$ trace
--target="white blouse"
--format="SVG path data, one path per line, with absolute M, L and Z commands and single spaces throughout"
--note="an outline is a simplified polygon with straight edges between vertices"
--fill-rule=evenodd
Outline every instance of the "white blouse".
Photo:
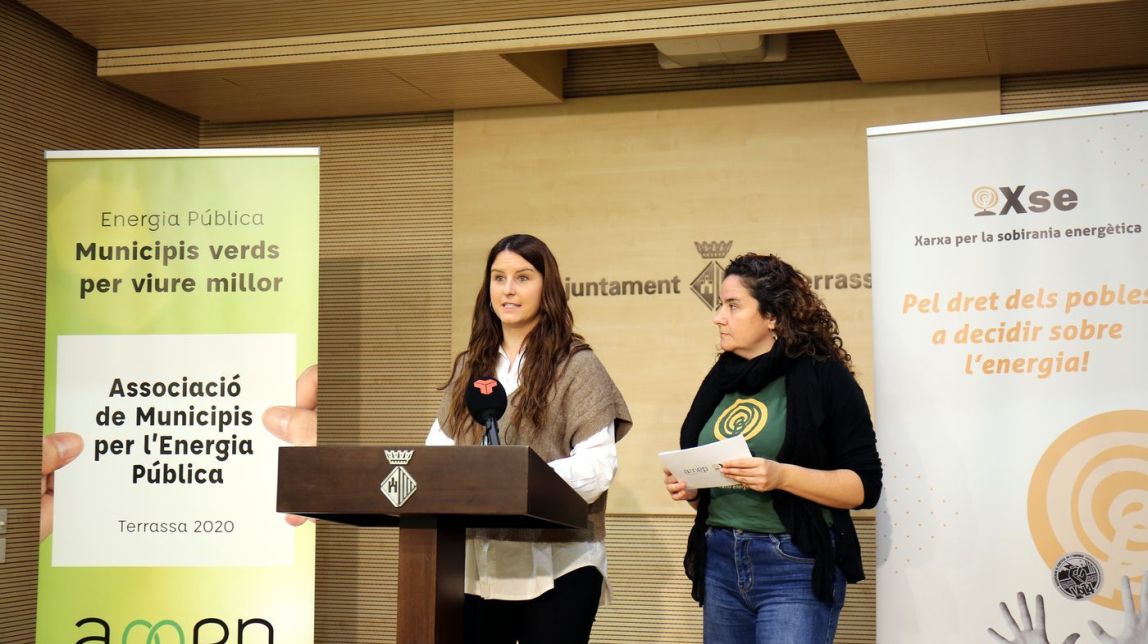
M 506 600 L 531 600 L 553 588 L 555 579 L 578 568 L 592 566 L 598 569 L 603 578 L 602 605 L 609 601 L 605 544 L 601 542 L 527 542 L 469 538 L 466 543 L 465 592 L 487 599 Z M 569 456 L 548 463 L 587 503 L 592 503 L 608 489 L 617 470 L 617 456 L 614 424 L 612 420 L 605 428 L 573 447 Z M 522 364 L 521 351 L 512 364 L 500 347 L 496 375 L 509 397 L 518 387 Z M 442 429 L 436 418 L 426 439 L 426 445 L 453 445 L 454 441 Z

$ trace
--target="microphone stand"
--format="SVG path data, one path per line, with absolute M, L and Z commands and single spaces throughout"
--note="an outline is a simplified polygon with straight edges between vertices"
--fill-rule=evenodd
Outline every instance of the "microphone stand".
M 500 445 L 498 434 L 497 420 L 491 416 L 485 420 L 485 434 L 482 443 L 483 445 L 496 446 Z

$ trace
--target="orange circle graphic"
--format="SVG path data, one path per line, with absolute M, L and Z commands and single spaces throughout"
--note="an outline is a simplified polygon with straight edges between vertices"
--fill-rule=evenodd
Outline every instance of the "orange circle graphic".
M 1123 576 L 1131 578 L 1133 589 L 1148 567 L 1148 410 L 1119 410 L 1100 414 L 1086 419 L 1063 432 L 1042 455 L 1031 478 L 1027 502 L 1029 528 L 1036 548 L 1050 570 L 1069 552 L 1084 552 L 1096 558 L 1104 568 L 1104 585 L 1089 601 L 1111 609 L 1122 610 L 1120 581 Z
M 995 206 L 999 200 L 998 194 L 996 189 L 986 186 L 980 186 L 973 191 L 972 196 L 973 204 L 980 209 L 985 210 Z

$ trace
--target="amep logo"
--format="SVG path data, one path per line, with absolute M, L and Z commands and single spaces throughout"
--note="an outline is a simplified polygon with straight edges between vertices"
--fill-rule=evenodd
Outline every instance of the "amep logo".
M 95 634 L 85 633 L 76 644 L 209 644 L 241 643 L 245 642 L 274 644 L 274 628 L 268 620 L 258 618 L 237 620 L 234 633 L 236 639 L 232 639 L 232 631 L 228 624 L 221 619 L 213 617 L 201 619 L 193 625 L 189 640 L 182 626 L 174 620 L 164 619 L 154 622 L 143 619 L 135 619 L 128 623 L 123 630 L 120 638 L 113 637 L 113 628 L 107 621 L 96 617 L 90 617 L 79 620 L 76 624 L 77 629 L 95 624 L 100 630 Z M 246 632 L 250 627 L 256 627 L 251 634 Z M 245 635 L 249 635 L 251 639 L 245 639 Z
M 1061 212 L 1072 211 L 1078 205 L 1078 195 L 1073 189 L 1062 188 L 1053 193 L 1047 190 L 1035 190 L 1025 195 L 1026 185 L 1022 184 L 1014 187 L 1004 186 L 997 188 L 982 185 L 972 191 L 972 202 L 978 210 L 974 216 L 1002 216 L 1010 214 L 1044 213 L 1054 209 Z M 998 214 L 994 209 L 1003 197 L 1004 203 Z

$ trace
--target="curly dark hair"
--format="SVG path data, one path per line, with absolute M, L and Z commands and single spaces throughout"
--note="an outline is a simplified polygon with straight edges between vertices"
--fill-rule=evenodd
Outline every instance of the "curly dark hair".
M 813 291 L 807 276 L 776 256 L 747 253 L 734 258 L 724 272 L 725 277 L 738 276 L 744 286 L 757 301 L 759 312 L 764 316 L 773 317 L 776 321 L 775 333 L 783 340 L 786 353 L 789 357 L 809 356 L 815 359 L 837 359 L 852 372 L 852 362 L 840 336 L 838 324 L 829 312 L 821 298 Z

